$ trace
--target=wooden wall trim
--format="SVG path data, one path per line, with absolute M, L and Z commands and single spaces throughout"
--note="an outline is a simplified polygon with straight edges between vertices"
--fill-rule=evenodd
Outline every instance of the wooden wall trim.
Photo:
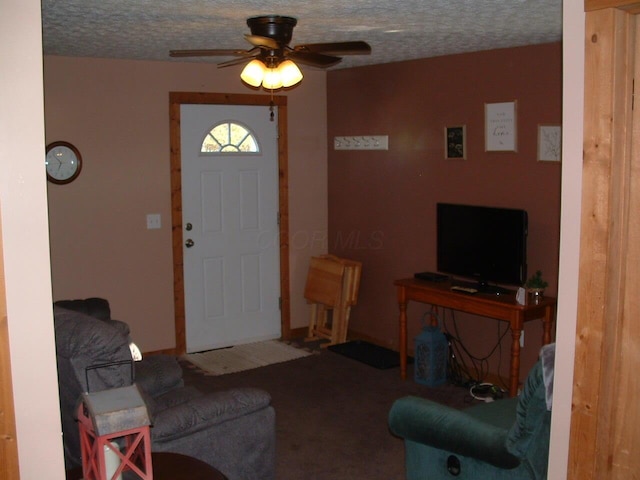
M 287 97 L 253 94 L 207 93 L 192 92 L 170 92 L 170 168 L 172 224 L 172 241 L 174 272 L 174 296 L 176 345 L 175 353 L 182 354 L 186 351 L 185 313 L 184 298 L 182 216 L 181 177 L 180 126 L 180 104 L 211 104 L 268 106 L 272 103 L 278 107 L 278 136 L 279 201 L 280 217 L 279 226 L 280 246 L 281 336 L 286 339 L 290 336 L 290 285 L 289 262 L 289 215 L 288 192 L 288 174 Z
M 19 469 L 17 443 L 17 435 L 15 421 L 15 412 L 13 400 L 13 394 L 8 326 L 7 306 L 6 301 L 3 254 L 2 237 L 0 229 L 0 480 L 19 480 Z
M 636 0 L 585 0 L 585 12 L 593 11 L 602 9 L 613 8 L 619 8 L 624 10 L 630 13 L 640 13 L 640 3 Z
M 279 208 L 280 216 L 279 220 L 280 232 L 280 280 L 281 302 L 281 335 L 283 339 L 291 339 L 290 310 L 291 306 L 290 293 L 289 220 L 288 145 L 288 110 L 285 103 L 281 109 L 279 106 L 278 115 L 279 126 L 278 137 L 279 163 Z
M 632 357 L 625 358 L 624 353 L 631 351 L 627 345 L 633 331 L 625 327 L 629 320 L 629 300 L 637 295 L 628 280 L 636 277 L 640 266 L 631 264 L 628 259 L 636 257 L 640 248 L 630 235 L 629 225 L 640 213 L 631 208 L 633 176 L 640 173 L 632 169 L 631 141 L 632 135 L 632 90 L 635 44 L 635 17 L 622 10 L 610 8 L 588 13 L 586 17 L 585 60 L 585 107 L 583 184 L 580 267 L 573 403 L 569 457 L 569 479 L 630 478 L 628 467 L 639 462 L 629 456 L 633 443 L 626 448 L 618 444 L 619 436 L 629 428 L 624 417 L 634 411 L 620 396 L 620 388 L 629 388 L 637 394 L 637 387 L 620 374 L 632 365 L 637 366 Z

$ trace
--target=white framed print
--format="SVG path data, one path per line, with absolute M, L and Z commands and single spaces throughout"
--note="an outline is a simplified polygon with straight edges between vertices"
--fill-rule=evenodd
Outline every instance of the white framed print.
M 538 161 L 553 162 L 560 162 L 561 160 L 562 141 L 561 126 L 557 125 L 538 125 Z
M 485 103 L 485 151 L 490 152 L 513 152 L 517 151 L 517 101 L 512 102 L 490 103 Z

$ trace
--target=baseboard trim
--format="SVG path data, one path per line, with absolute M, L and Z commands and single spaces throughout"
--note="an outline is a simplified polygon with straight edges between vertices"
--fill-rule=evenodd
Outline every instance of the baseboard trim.
M 347 340 L 353 340 L 355 339 L 362 340 L 375 345 L 393 350 L 394 351 L 398 351 L 398 349 L 386 344 L 379 340 L 364 333 L 359 332 L 352 330 L 348 330 L 347 336 Z M 301 327 L 299 328 L 291 329 L 289 338 L 282 338 L 286 340 L 297 338 L 306 337 L 308 333 L 308 327 Z
M 174 355 L 172 356 L 178 355 L 177 350 L 176 348 L 171 348 L 169 349 L 165 349 L 153 351 L 145 352 L 143 352 L 143 357 L 146 356 L 151 356 L 164 354 L 169 355 Z
M 387 344 L 365 333 L 358 332 L 353 330 L 348 330 L 347 339 L 355 339 L 362 340 L 375 345 L 393 350 L 398 352 L 397 348 L 394 348 Z M 298 328 L 290 329 L 288 336 L 282 336 L 282 340 L 290 340 L 296 338 L 306 337 L 308 333 L 308 327 L 300 327 Z M 177 348 L 169 348 L 153 351 L 143 352 L 143 356 L 150 356 L 163 354 L 172 355 L 177 355 Z

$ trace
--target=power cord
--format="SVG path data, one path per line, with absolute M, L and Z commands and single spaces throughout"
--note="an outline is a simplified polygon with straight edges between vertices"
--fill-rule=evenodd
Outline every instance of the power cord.
M 437 312 L 437 307 L 432 307 L 430 311 L 425 312 L 423 319 L 428 315 L 436 320 L 442 327 L 449 343 L 448 377 L 450 382 L 456 385 L 469 388 L 472 399 L 490 401 L 501 398 L 506 390 L 506 383 L 500 372 L 500 367 L 502 355 L 502 341 L 510 329 L 508 325 L 501 332 L 501 323 L 498 323 L 498 339 L 487 355 L 480 357 L 473 355 L 464 344 L 461 339 L 454 311 L 450 311 L 450 315 L 453 321 L 453 334 L 447 324 L 446 315 L 441 319 Z M 495 385 L 483 381 L 488 373 L 488 359 L 498 351 L 498 376 L 502 386 Z
M 503 398 L 506 391 L 500 387 L 490 383 L 480 383 L 470 387 L 469 392 L 470 395 L 473 399 L 489 403 L 499 399 Z

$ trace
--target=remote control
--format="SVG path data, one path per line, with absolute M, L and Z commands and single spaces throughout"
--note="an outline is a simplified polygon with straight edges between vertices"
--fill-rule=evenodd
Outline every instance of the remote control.
M 478 290 L 474 288 L 459 286 L 452 286 L 450 290 L 468 294 L 473 294 L 477 293 Z

